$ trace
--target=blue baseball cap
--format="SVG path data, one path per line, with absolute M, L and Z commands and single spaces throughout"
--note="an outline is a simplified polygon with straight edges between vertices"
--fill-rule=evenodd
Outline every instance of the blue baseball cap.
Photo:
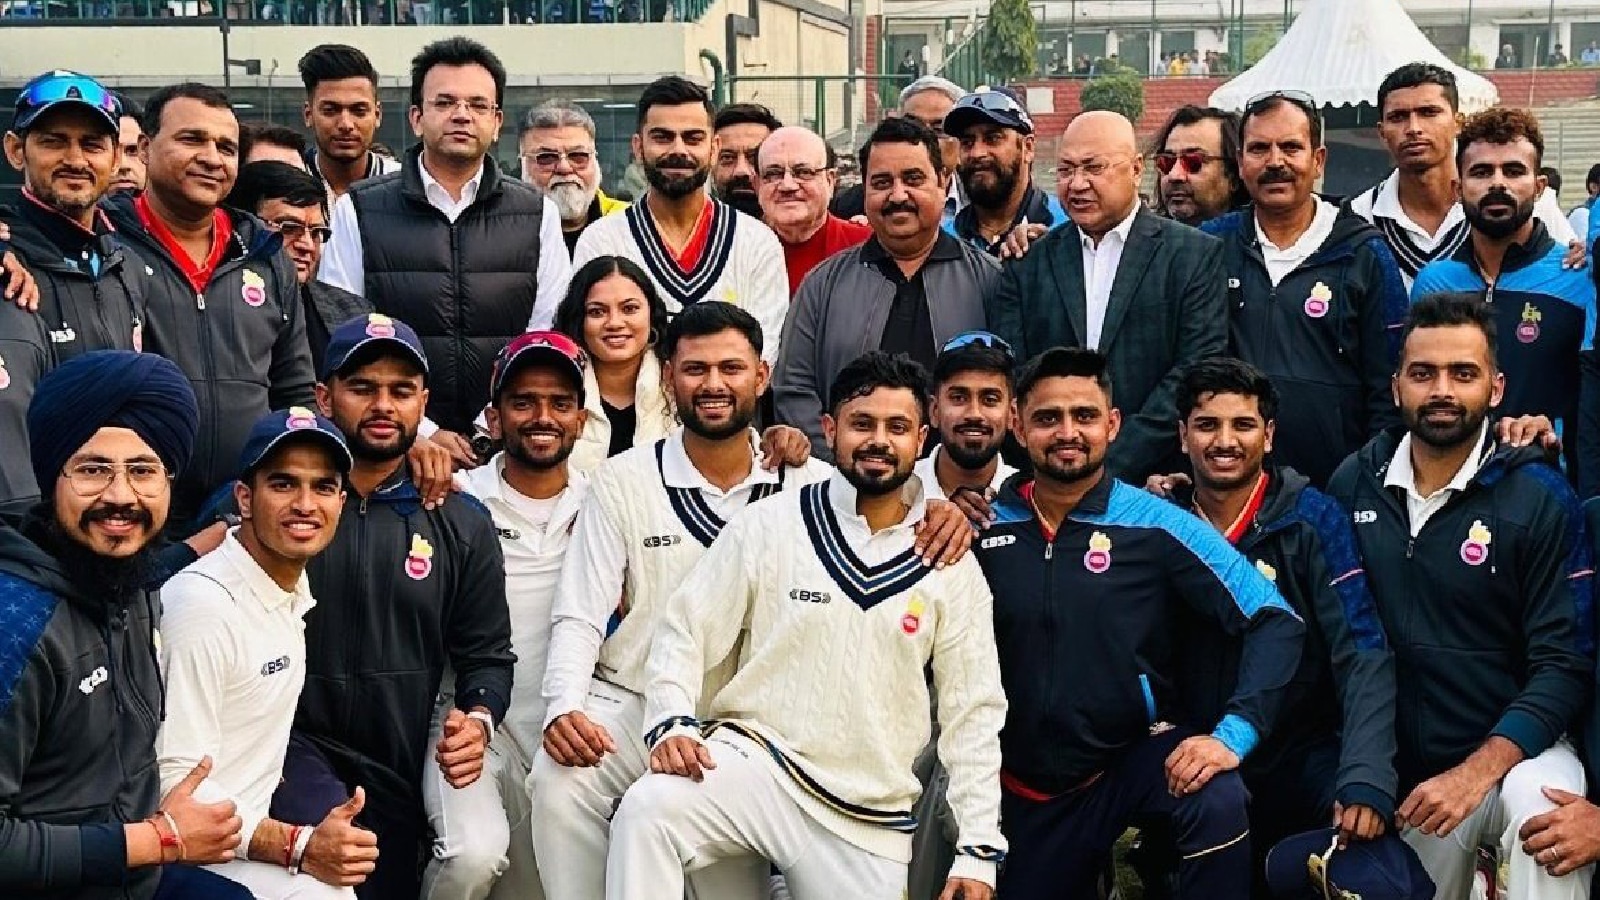
M 89 76 L 66 70 L 53 70 L 33 78 L 20 91 L 15 102 L 12 130 L 19 133 L 28 129 L 45 112 L 63 105 L 77 105 L 93 111 L 111 134 L 119 133 L 122 114 L 121 102 L 112 91 Z
M 1033 121 L 1013 90 L 989 89 L 968 94 L 958 101 L 946 116 L 943 123 L 944 132 L 949 136 L 959 138 L 966 129 L 974 125 L 987 123 L 1014 130 L 1025 135 L 1031 135 L 1036 130 Z
M 344 322 L 331 333 L 325 352 L 323 367 L 318 380 L 325 382 L 345 368 L 353 355 L 366 346 L 379 342 L 392 344 L 414 360 L 426 377 L 430 370 L 420 337 L 409 325 L 397 319 L 378 313 L 370 313 Z
M 340 473 L 348 473 L 353 465 L 353 459 L 342 433 L 332 422 L 308 408 L 299 406 L 270 412 L 257 421 L 246 440 L 240 459 L 240 478 L 245 479 L 285 440 L 310 440 L 318 442 L 332 451 Z
M 1433 900 L 1435 885 L 1413 850 L 1396 835 L 1388 834 L 1373 840 L 1351 840 L 1345 849 L 1336 849 L 1337 828 L 1324 828 L 1289 836 L 1269 850 L 1265 866 L 1268 889 L 1275 900 L 1323 900 L 1327 898 L 1357 897 L 1361 900 Z

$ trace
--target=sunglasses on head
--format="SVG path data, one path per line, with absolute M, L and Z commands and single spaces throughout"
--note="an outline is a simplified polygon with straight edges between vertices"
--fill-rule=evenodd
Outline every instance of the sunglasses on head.
M 512 356 L 529 348 L 538 347 L 552 349 L 573 360 L 582 368 L 586 368 L 588 361 L 587 355 L 577 343 L 564 334 L 551 332 L 509 344 L 500 354 L 496 364 L 497 368 L 503 368 Z
M 1320 107 L 1314 97 L 1307 92 L 1296 90 L 1277 90 L 1256 95 L 1246 103 L 1242 116 L 1247 118 L 1262 111 L 1264 107 L 1276 101 L 1281 100 L 1294 104 L 1315 120 L 1321 121 Z
M 120 119 L 122 112 L 121 104 L 112 92 L 94 80 L 85 76 L 65 74 L 39 80 L 27 86 L 16 99 L 15 108 L 19 117 L 34 108 L 61 101 L 81 102 L 101 110 Z
M 1179 152 L 1162 151 L 1154 154 L 1153 159 L 1158 172 L 1163 175 L 1168 174 L 1180 165 L 1188 175 L 1197 175 L 1208 162 L 1223 160 L 1222 156 L 1209 154 L 1195 150 Z
M 1010 356 L 1014 355 L 1012 348 L 1008 343 L 998 336 L 986 331 L 978 330 L 972 330 L 955 335 L 945 342 L 941 349 L 941 353 L 948 352 L 975 345 L 1000 351 Z
M 997 91 L 986 91 L 978 93 L 970 94 L 959 100 L 958 105 L 977 107 L 988 111 L 1025 113 L 1024 109 L 1015 100 L 1005 93 Z

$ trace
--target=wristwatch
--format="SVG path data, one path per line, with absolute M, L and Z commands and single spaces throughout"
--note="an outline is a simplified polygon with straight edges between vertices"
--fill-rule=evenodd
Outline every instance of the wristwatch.
M 491 714 L 482 710 L 473 710 L 466 713 L 468 719 L 474 719 L 480 721 L 484 725 L 488 739 L 491 743 L 496 731 L 495 723 Z

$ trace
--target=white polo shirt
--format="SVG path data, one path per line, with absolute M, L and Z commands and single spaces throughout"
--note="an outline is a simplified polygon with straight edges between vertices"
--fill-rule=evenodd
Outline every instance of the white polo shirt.
M 1402 489 L 1405 495 L 1411 536 L 1416 537 L 1426 522 L 1444 506 L 1454 494 L 1468 487 L 1492 449 L 1486 446 L 1488 424 L 1486 420 L 1476 438 L 1475 451 L 1469 455 L 1447 485 L 1425 497 L 1416 489 L 1416 479 L 1411 458 L 1412 435 L 1408 433 L 1400 441 L 1386 473 L 1384 484 L 1385 488 L 1396 487 Z
M 195 793 L 203 803 L 232 799 L 242 820 L 241 838 L 247 843 L 261 820 L 267 817 L 272 795 L 280 782 L 290 729 L 305 676 L 304 616 L 315 604 L 304 574 L 293 591 L 283 591 L 239 543 L 235 527 L 219 547 L 171 578 L 162 588 L 161 655 L 166 687 L 166 716 L 156 744 L 163 793 L 183 779 L 206 756 L 213 758 L 213 771 Z
M 917 461 L 912 472 L 921 480 L 925 500 L 949 500 L 937 477 L 937 460 L 944 447 L 936 446 L 927 456 Z M 990 489 L 998 491 L 1005 480 L 1018 470 L 997 458 L 997 468 L 989 484 Z

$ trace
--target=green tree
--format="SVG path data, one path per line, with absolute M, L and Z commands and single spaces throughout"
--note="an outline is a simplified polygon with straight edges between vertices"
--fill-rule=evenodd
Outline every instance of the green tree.
M 1142 115 L 1145 105 L 1143 80 L 1135 70 L 1124 68 L 1112 73 L 1091 78 L 1085 85 L 1080 96 L 1080 103 L 1083 111 L 1106 110 L 1118 113 L 1136 123 Z
M 984 28 L 982 58 L 984 68 L 995 83 L 1004 84 L 1035 76 L 1037 68 L 1037 30 L 1029 0 L 993 0 Z
M 1246 38 L 1244 52 L 1246 68 L 1253 66 L 1263 58 L 1275 47 L 1282 35 L 1279 30 L 1267 27 L 1258 27 Z

